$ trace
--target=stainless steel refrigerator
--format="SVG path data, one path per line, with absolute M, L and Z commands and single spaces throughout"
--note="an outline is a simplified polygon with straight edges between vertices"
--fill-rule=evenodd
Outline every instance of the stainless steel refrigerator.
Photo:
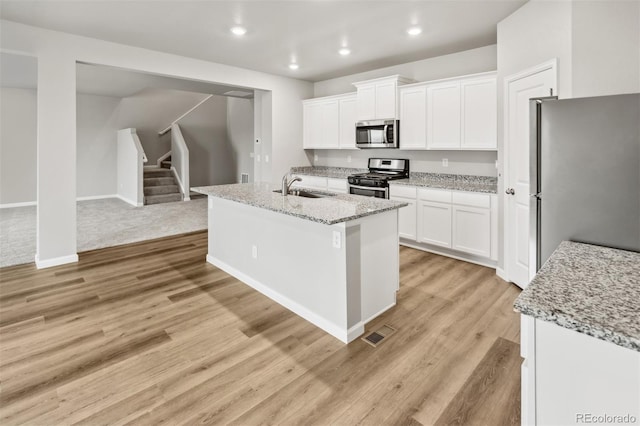
M 636 251 L 640 251 L 640 94 L 621 95 L 560 100 L 553 98 L 531 99 L 530 193 L 531 197 L 531 246 L 536 248 L 536 271 L 542 266 L 562 240 L 569 240 Z

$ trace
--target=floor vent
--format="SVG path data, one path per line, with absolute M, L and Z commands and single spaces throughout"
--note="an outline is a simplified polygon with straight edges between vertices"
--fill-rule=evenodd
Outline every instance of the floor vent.
M 374 347 L 376 347 L 384 341 L 384 339 L 392 335 L 397 330 L 388 325 L 384 325 L 376 330 L 363 337 L 362 336 L 362 340 Z
M 249 181 L 249 174 L 247 173 L 242 173 L 241 176 L 241 183 L 248 183 Z

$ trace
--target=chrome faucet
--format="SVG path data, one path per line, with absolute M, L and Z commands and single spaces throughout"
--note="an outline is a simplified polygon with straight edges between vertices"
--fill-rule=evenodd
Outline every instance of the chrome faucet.
M 301 181 L 303 180 L 299 177 L 294 177 L 289 182 L 288 177 L 290 174 L 290 172 L 286 172 L 282 179 L 282 189 L 281 187 L 282 196 L 284 196 L 288 195 L 289 191 L 290 188 L 293 183 L 297 181 Z

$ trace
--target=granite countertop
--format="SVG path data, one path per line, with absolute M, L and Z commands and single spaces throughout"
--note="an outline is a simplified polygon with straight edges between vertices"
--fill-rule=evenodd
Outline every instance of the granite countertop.
M 640 253 L 566 241 L 561 243 L 530 284 L 515 301 L 514 307 L 518 312 L 625 347 L 640 352 Z
M 284 197 L 278 193 L 273 193 L 274 185 L 267 183 L 251 183 L 247 184 L 234 184 L 191 188 L 196 192 L 211 196 L 225 199 L 276 212 L 301 218 L 328 225 L 344 222 L 404 207 L 407 203 L 369 197 L 345 194 L 338 194 L 334 196 L 322 198 L 307 198 L 291 195 Z M 310 190 L 316 192 L 325 192 L 321 191 Z
M 340 179 L 344 179 L 353 174 L 368 172 L 368 169 L 334 167 L 324 166 L 302 166 L 298 167 L 291 167 L 291 173 L 312 176 L 324 177 Z
M 390 184 L 406 185 L 411 186 L 462 191 L 497 194 L 497 178 L 486 176 L 462 175 L 449 174 L 429 173 L 411 172 L 409 179 L 403 179 L 390 181 Z
M 497 194 L 497 178 L 488 176 L 461 175 L 449 174 L 431 173 L 411 172 L 409 179 L 402 179 L 390 181 L 390 184 L 406 185 L 411 186 L 464 191 Z M 368 169 L 346 168 L 322 166 L 306 166 L 302 167 L 291 167 L 291 173 L 312 176 L 345 179 L 352 174 L 368 172 Z

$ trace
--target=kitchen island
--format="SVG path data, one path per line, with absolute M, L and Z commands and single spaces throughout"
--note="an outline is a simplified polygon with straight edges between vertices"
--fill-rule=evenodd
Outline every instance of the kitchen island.
M 223 270 L 347 344 L 362 334 L 366 323 L 395 305 L 395 298 L 399 282 L 398 209 L 407 203 L 343 194 L 335 194 L 319 198 L 307 198 L 293 195 L 283 196 L 273 191 L 272 184 L 257 183 L 213 186 L 193 188 L 196 192 L 208 195 L 208 262 Z
M 637 423 L 640 415 L 640 253 L 567 241 L 561 243 L 530 284 L 515 301 L 515 309 L 522 314 L 521 333 L 521 354 L 525 360 L 522 366 L 522 425 Z

